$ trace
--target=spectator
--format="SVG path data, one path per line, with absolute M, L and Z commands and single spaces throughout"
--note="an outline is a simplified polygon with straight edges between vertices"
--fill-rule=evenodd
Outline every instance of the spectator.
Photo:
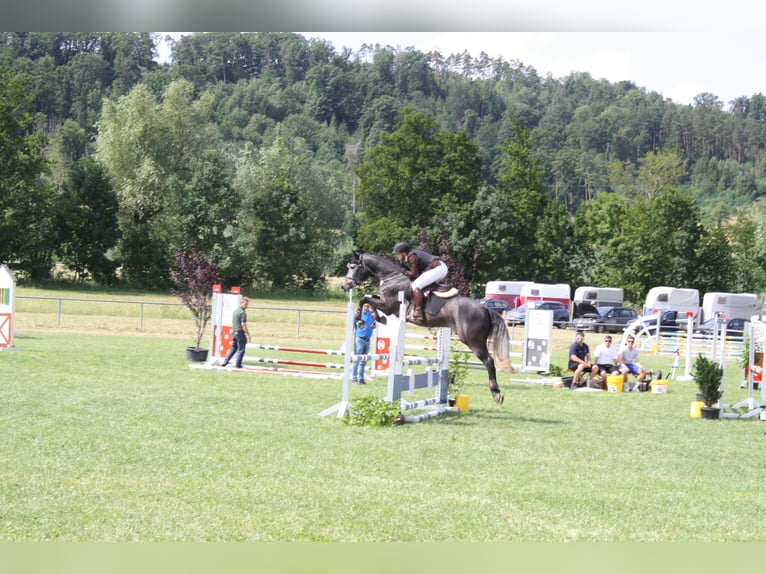
M 584 335 L 583 331 L 577 331 L 575 341 L 570 345 L 569 354 L 569 361 L 568 368 L 574 372 L 572 384 L 572 389 L 581 386 L 580 377 L 584 372 L 587 379 L 588 373 L 592 376 L 598 372 L 598 367 L 591 362 L 589 347 L 584 341 Z
M 368 303 L 364 303 L 361 310 L 357 309 L 355 317 L 354 355 L 368 355 L 370 346 L 370 339 L 377 324 L 377 311 Z M 352 366 L 352 373 L 351 382 L 354 384 L 366 384 L 365 379 L 365 373 L 366 359 L 356 359 Z
M 623 376 L 626 392 L 635 392 L 639 391 L 639 385 L 643 382 L 646 372 L 639 362 L 639 354 L 638 350 L 634 348 L 635 341 L 633 336 L 628 336 L 626 343 L 626 348 L 620 353 L 620 372 Z M 636 381 L 631 384 L 628 382 L 628 374 L 636 375 Z
M 612 344 L 612 336 L 606 335 L 603 342 L 596 347 L 594 354 L 595 359 L 602 382 L 602 387 L 606 389 L 606 377 L 614 373 L 618 370 L 619 356 L 618 350 Z

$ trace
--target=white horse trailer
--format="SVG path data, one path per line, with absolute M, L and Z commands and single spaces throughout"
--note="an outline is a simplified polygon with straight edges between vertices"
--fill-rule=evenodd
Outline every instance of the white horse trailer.
M 717 314 L 721 315 L 725 315 L 729 318 L 749 318 L 758 313 L 758 295 L 750 293 L 740 293 L 713 292 L 707 293 L 703 296 L 702 310 L 702 322 L 712 318 Z
M 684 313 L 692 312 L 695 319 L 695 324 L 699 322 L 700 301 L 699 296 L 699 291 L 695 289 L 676 288 L 666 286 L 652 287 L 647 294 L 644 310 L 644 315 L 658 313 L 667 310 L 675 310 Z

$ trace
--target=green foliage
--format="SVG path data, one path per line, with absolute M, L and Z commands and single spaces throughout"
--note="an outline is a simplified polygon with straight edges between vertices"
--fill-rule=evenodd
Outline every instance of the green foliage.
M 560 377 L 564 375 L 564 369 L 560 366 L 555 364 L 551 364 L 549 367 L 549 374 L 553 377 Z
M 193 33 L 173 43 L 171 66 L 153 61 L 158 34 L 111 32 L 5 32 L 0 43 L 3 108 L 0 115 L 12 114 L 0 157 L 0 259 L 38 278 L 46 278 L 56 252 L 62 209 L 58 195 L 74 162 L 94 152 L 108 172 L 119 203 L 120 242 L 108 255 L 122 267 L 121 281 L 166 286 L 173 250 L 194 242 L 216 261 L 229 279 L 317 290 L 349 245 L 387 252 L 395 239 L 421 237 L 424 244 L 438 246 L 445 230 L 454 258 L 475 290 L 493 278 L 536 279 L 562 277 L 571 284 L 594 283 L 612 268 L 624 269 L 621 284 L 638 298 L 659 281 L 697 288 L 755 292 L 766 290 L 766 240 L 760 199 L 766 194 L 766 162 L 761 161 L 766 132 L 766 96 L 739 97 L 725 105 L 713 94 L 700 94 L 693 106 L 676 105 L 657 92 L 628 82 L 610 83 L 576 71 L 561 79 L 541 77 L 532 66 L 483 55 L 426 53 L 369 45 L 357 53 L 293 33 Z M 260 198 L 275 200 L 260 219 L 254 215 L 253 190 L 242 184 L 251 170 L 242 148 L 252 145 L 260 162 L 281 137 L 308 173 L 275 180 Z M 255 249 L 251 234 L 259 234 L 262 248 Z M 265 214 L 281 220 L 270 229 Z
M 352 399 L 347 415 L 342 420 L 347 424 L 357 426 L 364 426 L 377 427 L 394 426 L 400 423 L 400 410 L 398 402 L 392 402 L 370 395 L 366 395 Z
M 252 275 L 276 288 L 297 287 L 311 290 L 322 287 L 326 275 L 333 267 L 335 250 L 344 240 L 339 232 L 344 222 L 344 206 L 337 188 L 325 184 L 312 155 L 298 140 L 289 140 L 279 129 L 273 144 L 257 153 L 253 150 L 242 155 L 237 179 L 235 185 L 244 198 L 239 217 L 241 229 L 235 245 L 250 263 Z
M 448 373 L 448 391 L 450 395 L 454 397 L 461 393 L 468 374 L 468 364 L 472 359 L 473 355 L 465 350 L 465 346 L 454 339 L 450 341 L 450 363 Z
M 723 369 L 717 362 L 713 361 L 702 355 L 698 355 L 694 363 L 693 375 L 703 400 L 706 406 L 711 407 L 715 405 L 720 399 L 723 393 L 720 387 L 723 380 Z
M 405 108 L 402 112 L 400 125 L 391 134 L 382 134 L 380 143 L 366 153 L 364 161 L 358 168 L 359 181 L 358 196 L 366 221 L 373 222 L 383 217 L 393 221 L 395 226 L 404 229 L 426 227 L 434 218 L 445 217 L 451 212 L 467 213 L 478 192 L 481 164 L 476 145 L 468 141 L 464 133 L 451 134 L 441 129 L 437 122 L 425 114 Z M 390 237 L 388 243 L 392 244 L 400 237 Z
M 104 170 L 92 157 L 85 157 L 73 164 L 68 172 L 61 199 L 62 207 L 59 227 L 59 243 L 57 251 L 61 259 L 75 274 L 76 279 L 82 280 L 91 275 L 102 284 L 108 285 L 113 283 L 116 264 L 106 256 L 107 251 L 116 245 L 118 238 L 117 214 L 118 210 L 117 200 Z
M 29 92 L 29 79 L 25 76 L 0 66 L 0 261 L 17 263 L 23 269 L 27 270 L 34 279 L 48 278 L 55 246 L 55 225 L 57 205 L 52 186 L 42 179 L 49 168 L 43 153 L 47 140 L 46 134 L 35 130 L 35 123 L 43 119 L 32 114 L 33 94 Z

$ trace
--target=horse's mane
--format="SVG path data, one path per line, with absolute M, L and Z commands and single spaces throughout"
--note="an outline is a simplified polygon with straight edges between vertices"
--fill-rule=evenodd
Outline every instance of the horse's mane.
M 360 254 L 363 258 L 372 257 L 377 264 L 378 270 L 383 273 L 392 273 L 401 270 L 401 264 L 389 256 L 385 254 L 373 252 L 363 252 Z

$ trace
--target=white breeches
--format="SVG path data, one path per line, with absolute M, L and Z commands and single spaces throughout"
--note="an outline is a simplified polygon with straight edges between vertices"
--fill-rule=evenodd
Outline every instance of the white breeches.
M 411 286 L 413 289 L 418 288 L 422 289 L 427 286 L 440 280 L 447 276 L 448 272 L 448 266 L 441 260 L 440 264 L 435 268 L 425 271 L 418 277 L 412 281 Z

